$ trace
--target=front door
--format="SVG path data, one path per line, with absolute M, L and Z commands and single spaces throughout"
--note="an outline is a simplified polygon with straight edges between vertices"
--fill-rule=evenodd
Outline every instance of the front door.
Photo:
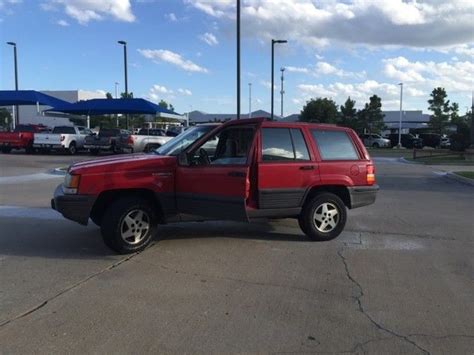
M 220 219 L 244 221 L 248 220 L 246 210 L 246 201 L 249 196 L 250 188 L 249 175 L 254 138 L 256 129 L 255 125 L 240 125 L 236 126 L 227 126 L 198 147 L 193 148 L 188 154 L 188 164 L 184 166 L 178 166 L 176 176 L 176 190 L 177 206 L 180 213 L 208 219 Z

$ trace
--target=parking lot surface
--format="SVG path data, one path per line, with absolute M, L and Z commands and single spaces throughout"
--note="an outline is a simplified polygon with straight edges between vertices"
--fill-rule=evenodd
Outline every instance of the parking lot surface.
M 0 353 L 106 353 L 181 352 L 226 353 L 251 352 L 315 353 L 357 353 L 472 354 L 474 347 L 474 222 L 473 218 L 474 188 L 445 178 L 441 168 L 400 163 L 396 158 L 376 159 L 377 177 L 381 190 L 374 206 L 349 211 L 347 229 L 334 241 L 319 243 L 308 242 L 293 220 L 247 224 L 228 222 L 212 222 L 169 225 L 160 227 L 153 245 L 142 253 L 129 256 L 114 255 L 103 245 L 98 228 L 93 225 L 83 227 L 64 219 L 49 207 L 51 195 L 63 176 L 50 173 L 54 168 L 66 166 L 74 160 L 91 159 L 86 156 L 34 156 L 11 154 L 0 156 Z

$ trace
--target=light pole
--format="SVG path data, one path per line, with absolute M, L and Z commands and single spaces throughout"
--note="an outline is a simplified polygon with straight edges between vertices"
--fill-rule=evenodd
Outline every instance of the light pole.
M 127 62 L 127 42 L 122 40 L 117 42 L 122 45 L 123 45 L 124 51 L 124 69 L 125 87 L 125 98 L 128 99 L 128 81 Z M 128 115 L 126 115 L 126 126 L 127 130 L 129 128 L 129 124 Z
M 283 67 L 280 69 L 281 73 L 281 92 L 280 90 L 281 98 L 281 118 L 283 118 L 283 114 L 284 110 L 283 111 L 284 103 L 284 92 L 285 94 L 284 87 L 284 74 L 285 68 Z
M 14 54 L 14 64 L 15 84 L 15 90 L 19 91 L 18 90 L 18 74 L 17 55 L 17 50 L 16 43 L 14 42 L 7 42 L 7 44 L 13 46 Z M 19 109 L 18 104 L 15 108 L 15 119 L 14 124 L 15 126 L 19 124 Z
M 115 82 L 115 99 L 119 98 L 118 97 L 118 87 L 119 83 L 117 82 Z M 119 121 L 118 114 L 116 114 L 116 127 L 119 128 Z
M 240 99 L 241 101 L 240 93 L 241 89 L 240 74 L 240 24 L 240 0 L 237 0 L 236 6 L 237 8 L 236 21 L 237 29 L 236 27 L 237 39 L 237 119 L 240 119 Z
M 471 143 L 470 145 L 470 149 L 474 149 L 474 90 L 472 93 L 471 112 L 471 122 L 470 139 Z
M 400 107 L 399 126 L 399 133 L 398 142 L 398 146 L 399 150 L 402 146 L 401 143 L 401 139 L 402 121 L 402 110 L 403 92 L 403 83 L 399 83 L 398 85 L 400 86 Z
M 253 117 L 252 116 L 252 110 L 251 106 L 252 100 L 252 93 L 251 86 L 252 88 L 252 83 L 248 83 L 249 89 L 249 118 Z
M 280 44 L 287 43 L 287 40 L 276 40 L 272 39 L 272 45 L 271 52 L 272 50 L 271 57 L 271 120 L 275 119 L 274 118 L 274 46 L 276 43 Z

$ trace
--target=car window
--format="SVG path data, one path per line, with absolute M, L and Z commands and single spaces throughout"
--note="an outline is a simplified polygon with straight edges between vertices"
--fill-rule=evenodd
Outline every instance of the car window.
M 300 129 L 276 128 L 262 128 L 262 161 L 286 161 L 305 160 L 309 160 L 309 152 Z
M 65 126 L 58 126 L 60 127 L 55 127 L 52 132 L 54 134 L 75 134 L 76 132 L 74 128 L 75 127 Z
M 358 160 L 358 155 L 350 138 L 345 131 L 318 130 L 314 129 L 311 132 L 315 140 L 323 160 Z
M 191 163 L 193 165 L 246 165 L 249 153 L 253 140 L 255 132 L 255 128 L 252 126 L 246 126 L 232 127 L 232 126 L 224 129 L 210 138 L 194 151 Z
M 304 138 L 302 133 L 300 129 L 291 129 L 291 135 L 293 142 L 295 157 L 296 160 L 310 160 L 308 149 Z

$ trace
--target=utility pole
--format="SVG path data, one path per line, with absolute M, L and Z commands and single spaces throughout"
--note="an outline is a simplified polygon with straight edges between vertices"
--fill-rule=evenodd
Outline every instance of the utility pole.
M 283 110 L 284 104 L 284 92 L 285 94 L 284 87 L 284 74 L 285 68 L 283 67 L 280 69 L 281 73 L 281 92 L 280 90 L 281 98 L 281 118 L 283 118 L 284 112 L 284 108 Z
M 401 142 L 402 121 L 402 109 L 403 91 L 403 83 L 399 83 L 398 85 L 400 85 L 400 107 L 399 126 L 399 131 L 398 144 L 398 148 L 400 149 L 402 147 Z
M 274 118 L 274 46 L 276 43 L 281 44 L 287 43 L 287 40 L 276 40 L 272 39 L 271 46 L 271 96 L 271 120 L 275 119 Z
M 128 99 L 128 78 L 127 59 L 127 42 L 122 40 L 117 42 L 122 45 L 123 45 L 124 51 L 124 70 L 125 88 L 125 98 Z M 127 113 L 126 115 L 126 127 L 128 130 L 129 126 L 129 118 Z
M 249 89 L 249 118 L 253 117 L 252 116 L 252 110 L 251 106 L 252 100 L 252 83 L 248 83 Z
M 237 25 L 236 31 L 237 33 L 237 119 L 240 119 L 240 98 L 241 100 L 240 93 L 241 89 L 240 74 L 240 24 L 240 0 L 237 0 L 237 17 L 236 21 Z
M 470 145 L 470 149 L 474 149 L 474 90 L 472 93 L 471 112 L 471 122 L 470 139 L 471 143 Z
M 118 87 L 119 83 L 117 82 L 115 82 L 115 99 L 118 99 Z M 118 114 L 116 114 L 116 127 L 119 128 L 119 121 Z
M 17 91 L 19 90 L 18 85 L 18 73 L 17 54 L 17 47 L 15 42 L 7 42 L 7 44 L 13 46 L 14 54 L 14 65 L 15 85 L 15 90 Z M 15 107 L 14 127 L 16 127 L 19 123 L 19 117 L 20 119 L 19 111 L 19 107 L 17 104 Z

